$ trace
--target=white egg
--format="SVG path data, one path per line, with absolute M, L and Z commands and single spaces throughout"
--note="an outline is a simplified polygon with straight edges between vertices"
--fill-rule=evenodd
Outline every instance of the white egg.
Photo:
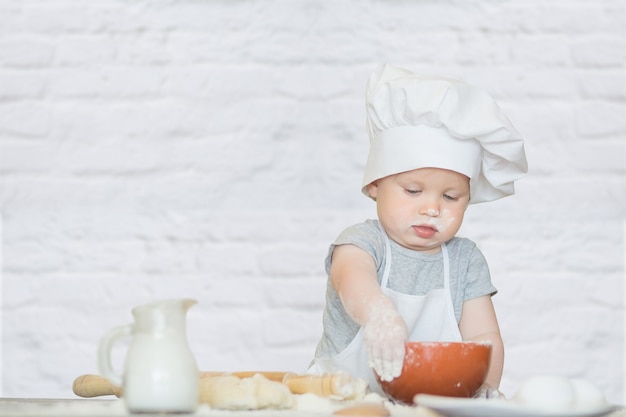
M 594 384 L 587 380 L 581 379 L 572 379 L 571 383 L 574 389 L 576 398 L 575 405 L 577 409 L 594 409 L 603 406 L 607 404 L 606 400 L 602 392 Z
M 561 411 L 571 409 L 575 403 L 576 393 L 573 386 L 567 378 L 556 376 L 537 376 L 528 379 L 523 382 L 514 396 L 511 400 L 517 403 L 548 411 Z

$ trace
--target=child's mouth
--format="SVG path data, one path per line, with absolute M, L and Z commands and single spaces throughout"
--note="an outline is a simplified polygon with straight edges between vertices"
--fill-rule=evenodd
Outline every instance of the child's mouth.
M 418 226 L 413 226 L 413 229 L 418 236 L 422 238 L 429 238 L 436 234 L 438 230 L 434 227 L 429 225 L 416 225 Z

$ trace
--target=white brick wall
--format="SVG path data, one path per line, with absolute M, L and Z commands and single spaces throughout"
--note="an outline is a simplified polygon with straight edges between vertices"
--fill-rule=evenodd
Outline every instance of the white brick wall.
M 530 174 L 519 183 L 516 197 L 470 208 L 463 231 L 486 252 L 499 293 L 495 298 L 508 351 L 502 390 L 510 396 L 524 378 L 543 372 L 588 378 L 600 385 L 612 402 L 624 402 L 624 222 L 626 218 L 626 31 L 626 3 L 616 0 L 551 2 L 537 1 L 272 1 L 78 1 L 0 0 L 0 201 L 3 221 L 2 316 L 2 396 L 72 397 L 71 384 L 76 375 L 95 371 L 98 338 L 110 327 L 130 321 L 131 307 L 156 299 L 191 295 L 200 301 L 189 313 L 189 338 L 202 370 L 266 369 L 300 371 L 307 367 L 320 332 L 325 284 L 323 261 L 329 243 L 343 227 L 373 215 L 375 207 L 358 192 L 368 144 L 364 131 L 364 88 L 369 73 L 384 61 L 421 71 L 462 78 L 490 90 L 527 140 Z

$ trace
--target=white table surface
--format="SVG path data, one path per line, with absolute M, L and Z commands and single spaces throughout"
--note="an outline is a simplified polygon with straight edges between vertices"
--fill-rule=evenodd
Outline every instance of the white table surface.
M 116 399 L 46 399 L 24 398 L 0 398 L 0 417 L 118 417 L 122 416 L 159 417 L 167 416 L 167 414 L 154 414 L 148 413 L 130 414 L 127 410 L 123 401 Z M 229 411 L 212 409 L 206 405 L 200 405 L 197 411 L 192 414 L 186 414 L 178 413 L 169 415 L 177 417 L 195 416 L 236 417 L 286 417 L 297 413 L 298 417 L 320 416 L 320 414 L 310 414 L 292 410 L 267 410 L 245 411 Z
M 141 417 L 160 417 L 169 416 L 180 417 L 197 416 L 220 417 L 327 417 L 332 415 L 334 409 L 317 411 L 311 410 L 277 410 L 273 409 L 259 410 L 244 410 L 238 411 L 213 409 L 202 403 L 194 414 L 177 413 L 173 414 L 144 413 L 132 414 L 128 412 L 123 401 L 119 399 L 52 399 L 30 398 L 0 398 L 0 417 L 122 417 L 126 416 Z M 404 417 L 412 416 L 417 417 L 424 417 L 423 412 L 412 411 L 409 415 L 405 410 L 417 410 L 417 407 L 404 407 L 403 413 L 392 413 L 393 416 Z M 429 413 L 426 417 L 433 417 Z M 349 402 L 345 406 L 350 406 Z
M 0 417 L 114 417 L 125 416 L 154 417 L 164 417 L 168 414 L 151 414 L 147 413 L 135 414 L 129 414 L 122 400 L 116 399 L 52 399 L 30 398 L 0 398 Z M 197 411 L 193 414 L 169 414 L 176 417 L 197 416 L 220 417 L 320 417 L 332 416 L 332 410 L 321 411 L 309 410 L 269 410 L 233 411 L 212 409 L 206 405 L 200 405 Z M 400 409 L 392 408 L 391 417 L 434 417 L 436 414 L 421 407 L 403 407 Z M 626 409 L 619 409 L 606 417 L 626 417 Z

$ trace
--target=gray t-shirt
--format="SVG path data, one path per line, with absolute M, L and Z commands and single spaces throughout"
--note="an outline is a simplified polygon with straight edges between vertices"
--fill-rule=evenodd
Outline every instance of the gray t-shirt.
M 447 244 L 450 267 L 450 289 L 457 323 L 460 319 L 464 301 L 486 295 L 494 295 L 497 291 L 491 282 L 487 263 L 483 255 L 473 242 L 465 238 L 453 237 Z M 388 287 L 398 292 L 414 295 L 424 295 L 433 290 L 444 288 L 443 265 L 443 256 L 441 252 L 434 254 L 427 254 L 405 248 L 390 239 L 392 261 Z M 315 353 L 316 358 L 333 356 L 344 350 L 356 335 L 360 326 L 348 316 L 338 295 L 328 279 L 326 295 L 326 306 L 323 316 L 323 334 Z M 352 244 L 368 252 L 375 260 L 380 284 L 385 268 L 386 247 L 385 238 L 380 229 L 377 220 L 368 220 L 363 223 L 354 225 L 344 230 L 330 247 L 326 262 L 326 271 L 329 272 L 334 248 L 339 245 Z

